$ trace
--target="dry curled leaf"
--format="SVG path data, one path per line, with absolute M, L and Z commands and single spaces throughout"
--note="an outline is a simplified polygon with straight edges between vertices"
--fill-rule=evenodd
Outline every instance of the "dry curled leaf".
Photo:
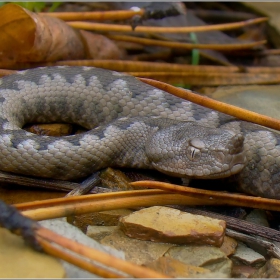
M 92 49 L 92 43 L 101 39 L 92 38 L 93 34 L 87 32 L 87 34 L 82 34 L 68 25 L 62 20 L 44 15 L 33 13 L 13 3 L 9 3 L 0 8 L 0 59 L 4 67 L 13 65 L 16 62 L 46 62 L 71 59 L 72 60 L 90 58 L 96 58 L 95 53 Z M 111 48 L 104 48 L 104 39 L 102 42 L 103 48 L 102 57 L 108 59 L 119 58 L 120 53 L 115 45 L 110 41 Z M 112 55 L 112 47 L 114 53 Z
M 40 16 L 25 9 L 15 4 L 9 3 L 0 8 L 0 36 L 1 44 L 0 49 L 1 55 L 0 57 L 2 61 L 7 59 L 14 61 L 22 61 L 20 62 L 31 61 L 35 62 L 44 61 L 51 61 L 69 59 L 80 59 L 84 57 L 84 46 L 79 33 L 65 24 L 64 22 L 58 19 L 45 16 Z
M 107 59 L 105 60 L 112 59 L 118 59 L 122 58 L 125 54 L 121 51 L 113 41 L 106 37 L 100 34 L 95 34 L 84 30 L 80 30 L 80 33 L 84 40 L 85 44 L 86 47 L 87 45 L 87 57 L 95 59 Z

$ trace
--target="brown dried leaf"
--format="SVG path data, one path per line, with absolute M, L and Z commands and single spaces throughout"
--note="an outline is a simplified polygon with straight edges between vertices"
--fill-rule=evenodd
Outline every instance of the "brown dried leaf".
M 87 46 L 87 52 L 88 52 L 87 56 L 88 58 L 97 59 L 120 59 L 124 57 L 125 53 L 120 51 L 120 50 L 117 45 L 113 41 L 106 37 L 100 34 L 95 34 L 84 30 L 80 30 L 80 33 L 84 40 L 85 46 Z
M 0 59 L 3 61 L 16 61 L 23 62 L 30 61 L 34 62 L 63 60 L 68 59 L 80 59 L 85 58 L 85 49 L 79 32 L 70 27 L 62 21 L 58 19 L 40 15 L 31 12 L 13 3 L 9 3 L 0 8 L 0 39 L 1 43 L 0 48 Z

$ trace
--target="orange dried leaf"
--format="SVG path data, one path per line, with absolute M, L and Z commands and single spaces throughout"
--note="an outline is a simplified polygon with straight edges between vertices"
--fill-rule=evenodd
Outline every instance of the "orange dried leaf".
M 35 23 L 25 10 L 16 5 L 13 4 L 9 5 L 4 5 L 0 10 L 0 14 L 1 18 L 0 23 L 0 29 L 1 51 L 25 51 L 31 48 L 33 44 L 35 37 L 36 25 Z M 19 32 L 19 28 L 24 29 L 24 32 Z
M 80 36 L 79 32 L 70 27 L 62 21 L 58 19 L 46 16 L 42 16 L 31 12 L 13 3 L 9 3 L 0 8 L 0 39 L 1 43 L 0 48 L 0 58 L 3 62 L 9 60 L 23 62 L 30 61 L 34 62 L 47 61 L 52 61 L 68 59 L 80 59 L 85 58 L 85 52 L 83 43 Z

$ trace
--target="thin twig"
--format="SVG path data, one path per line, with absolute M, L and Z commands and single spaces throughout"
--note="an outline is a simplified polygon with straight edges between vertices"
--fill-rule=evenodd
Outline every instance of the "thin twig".
M 118 41 L 121 41 L 137 43 L 144 45 L 153 46 L 157 46 L 173 48 L 182 49 L 192 50 L 193 49 L 207 49 L 223 51 L 235 50 L 239 50 L 251 48 L 261 45 L 264 45 L 266 42 L 266 40 L 259 41 L 255 42 L 241 43 L 221 44 L 203 44 L 185 43 L 173 41 L 171 42 L 168 41 L 151 39 L 134 37 L 133 36 L 119 35 L 107 35 L 108 38 Z
M 104 11 L 81 12 L 64 12 L 38 13 L 41 15 L 54 17 L 59 18 L 62 20 L 67 21 L 93 20 L 97 21 L 114 20 L 123 20 L 128 19 L 136 15 L 143 15 L 145 11 L 142 9 L 138 11 L 126 10 Z
M 88 192 L 95 186 L 99 183 L 100 179 L 98 176 L 99 172 L 96 173 L 90 176 L 80 183 L 76 183 L 67 181 L 55 180 L 51 179 L 39 178 L 29 177 L 16 174 L 7 173 L 7 172 L 0 171 L 0 182 L 21 185 L 30 187 L 50 189 L 61 191 L 71 192 L 67 195 L 73 195 L 73 193 L 79 193 L 75 195 L 80 195 Z M 90 193 L 96 193 L 93 189 Z
M 224 73 L 218 72 L 216 73 L 212 72 L 208 72 L 192 73 L 188 71 L 186 72 L 156 72 L 154 69 L 149 72 L 131 72 L 125 71 L 129 74 L 135 76 L 139 78 L 147 78 L 171 84 L 182 84 L 208 86 L 238 85 L 268 85 L 280 83 L 280 77 L 279 73 L 273 73 L 269 74 L 265 73 L 258 73 L 256 76 L 256 73 L 230 73 L 226 72 Z
M 99 172 L 97 172 L 90 176 L 81 183 L 78 187 L 74 189 L 66 195 L 66 197 L 71 196 L 77 196 L 82 195 L 87 193 L 92 189 L 98 184 L 99 184 L 101 180 L 99 176 Z
M 96 261 L 102 264 L 116 269 L 129 274 L 135 277 L 144 278 L 168 278 L 166 275 L 156 272 L 148 268 L 142 267 L 126 261 L 117 258 L 108 254 L 95 249 L 91 248 L 72 240 L 59 235 L 54 232 L 42 227 L 41 227 L 36 230 L 36 235 L 49 241 L 54 242 L 60 246 L 64 248 L 68 249 L 91 260 Z
M 158 205 L 228 205 L 248 207 L 249 206 L 253 208 L 279 211 L 280 207 L 280 201 L 275 199 L 271 199 L 234 194 L 204 190 L 168 184 L 172 189 L 173 192 L 178 192 L 181 194 L 173 194 L 165 192 L 161 190 L 142 190 L 90 195 L 79 197 L 72 197 L 53 199 L 30 203 L 24 203 L 15 205 L 19 210 L 24 211 L 23 214 L 35 220 L 39 220 L 63 217 L 67 216 L 84 214 L 99 211 L 111 210 L 123 208 L 138 207 L 144 207 Z M 143 186 L 157 188 L 166 183 L 157 182 L 145 181 L 133 182 L 134 186 Z M 38 207 L 46 207 L 42 209 Z
M 235 231 L 227 229 L 226 230 L 226 235 L 227 235 L 233 238 L 238 239 L 242 241 L 247 243 L 256 244 L 259 246 L 261 246 L 267 250 L 272 257 L 280 258 L 280 249 L 275 243 L 271 242 L 252 236 L 240 233 L 240 232 Z
M 14 70 L 0 69 L 0 77 L 6 76 L 9 75 L 14 74 L 18 71 Z
M 25 69 L 44 66 L 60 66 L 58 65 L 66 66 L 64 65 L 73 66 L 87 66 L 104 68 L 121 72 L 149 72 L 153 71 L 157 72 L 161 72 L 165 71 L 181 73 L 181 72 L 193 74 L 201 74 L 212 73 L 217 75 L 227 73 L 243 73 L 276 74 L 280 72 L 280 67 L 248 67 L 226 66 L 198 65 L 185 65 L 172 63 L 140 61 L 108 60 L 68 60 L 52 62 L 38 63 L 17 63 L 17 65 L 13 65 L 14 69 Z
M 192 91 L 175 87 L 171 85 L 158 81 L 145 78 L 140 78 L 138 79 L 148 84 L 170 93 L 176 96 L 181 98 L 214 110 L 230 115 L 245 121 L 251 122 L 277 130 L 280 130 L 280 121 L 274 118 L 263 115 L 235 106 L 231 105 L 212 99 L 208 97 L 193 93 Z
M 240 28 L 246 26 L 255 24 L 267 21 L 268 19 L 266 16 L 261 18 L 257 18 L 239 22 L 223 24 L 208 25 L 202 26 L 196 26 L 174 27 L 165 27 L 143 26 L 137 26 L 133 31 L 135 33 L 141 32 L 150 33 L 182 33 L 199 32 L 212 31 L 217 30 L 222 31 Z M 79 21 L 70 21 L 66 23 L 75 28 L 90 30 L 95 31 L 118 32 L 132 32 L 132 26 L 126 25 L 106 24 L 98 23 L 94 23 Z
M 69 253 L 65 252 L 65 250 L 59 248 L 48 241 L 39 236 L 37 239 L 40 244 L 46 253 L 64 260 L 77 266 L 90 272 L 102 277 L 107 278 L 124 278 L 124 276 L 117 273 L 112 272 L 107 269 L 100 267 L 96 265 L 92 262 L 90 263 L 86 260 L 84 260 Z
M 204 201 L 210 201 L 214 204 L 216 203 L 220 205 L 227 205 L 248 207 L 276 211 L 280 211 L 280 200 L 250 196 L 246 195 L 231 193 L 220 192 L 208 190 L 199 189 L 162 182 L 156 181 L 137 181 L 131 183 L 131 186 L 148 188 L 159 189 L 187 196 L 188 197 L 204 199 Z
M 169 204 L 176 205 L 214 205 L 219 205 L 223 202 L 212 202 L 211 200 L 192 198 L 186 196 L 166 193 L 159 190 L 147 190 L 143 191 L 129 191 L 112 193 L 91 195 L 82 196 L 82 198 L 78 201 L 71 201 L 72 198 L 80 198 L 78 197 L 66 197 L 64 202 L 53 203 L 51 199 L 43 201 L 42 203 L 47 208 L 38 208 L 32 207 L 32 203 L 29 203 L 29 210 L 24 210 L 23 214 L 35 220 L 39 220 L 50 219 L 68 216 L 79 215 L 94 212 L 135 207 L 144 207 L 158 205 L 165 205 Z M 25 205 L 17 204 L 15 205 L 19 210 L 26 209 L 26 202 Z M 38 202 L 36 207 L 40 207 L 40 203 Z M 53 206 L 48 206 L 47 203 L 49 203 Z
M 14 184 L 32 187 L 41 188 L 52 189 L 62 191 L 70 191 L 78 187 L 80 186 L 78 185 L 80 184 L 71 182 L 58 180 L 47 179 L 39 178 L 35 178 L 13 174 L 1 171 L 0 172 L 0 182 Z

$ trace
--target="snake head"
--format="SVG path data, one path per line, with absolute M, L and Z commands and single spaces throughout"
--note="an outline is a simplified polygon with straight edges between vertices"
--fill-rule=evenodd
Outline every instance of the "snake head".
M 243 169 L 245 161 L 245 155 L 243 151 L 243 144 L 244 138 L 241 134 L 237 134 L 232 131 L 206 127 L 193 122 L 179 122 L 178 124 L 160 129 L 151 136 L 147 143 L 145 148 L 147 156 L 153 167 L 159 171 L 172 176 L 181 177 L 205 179 L 212 179 L 228 177 L 239 172 Z

